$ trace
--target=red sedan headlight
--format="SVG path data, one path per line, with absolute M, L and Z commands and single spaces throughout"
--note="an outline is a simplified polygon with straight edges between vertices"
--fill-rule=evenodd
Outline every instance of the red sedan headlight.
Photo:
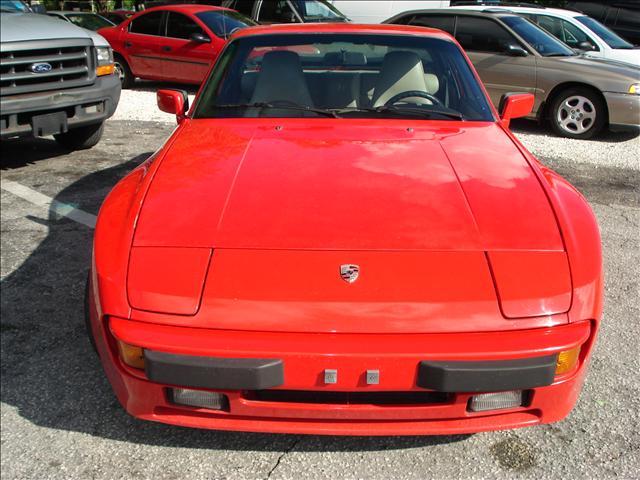
M 135 309 L 169 314 L 194 315 L 198 310 L 212 250 L 207 248 L 145 247 L 133 247 L 131 251 L 127 284 L 129 303 Z
M 561 251 L 503 251 L 499 252 L 489 252 L 488 256 L 495 281 L 501 309 L 506 318 L 520 318 L 555 314 L 567 312 L 571 306 L 572 290 L 570 272 L 566 253 Z

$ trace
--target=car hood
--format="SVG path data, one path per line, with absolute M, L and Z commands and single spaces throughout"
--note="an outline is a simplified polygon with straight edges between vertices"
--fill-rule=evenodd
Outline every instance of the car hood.
M 640 48 L 635 48 L 633 49 L 611 49 L 607 51 L 608 58 L 605 60 L 627 68 L 631 66 L 636 68 L 640 67 Z M 583 55 L 590 59 L 603 59 L 600 57 L 593 57 L 591 53 L 588 52 Z
M 63 20 L 56 18 L 49 17 L 45 15 L 29 13 L 2 13 L 0 16 L 0 39 L 2 43 L 9 42 L 36 40 L 41 40 L 48 41 L 54 39 L 92 38 L 90 39 L 101 38 L 97 35 L 93 35 L 88 31 Z
M 626 93 L 629 86 L 633 83 L 637 83 L 640 73 L 640 69 L 636 66 L 627 63 L 609 59 L 589 57 L 585 55 L 578 55 L 566 57 L 538 57 L 538 67 L 544 69 L 555 69 L 565 74 L 569 72 L 574 76 L 579 75 L 586 80 L 594 84 L 602 91 L 618 91 L 623 88 L 622 92 Z
M 567 260 L 552 209 L 534 172 L 508 136 L 495 124 L 409 128 L 401 122 L 364 124 L 304 119 L 277 120 L 188 120 L 165 155 L 148 191 L 139 216 L 129 262 L 128 297 L 137 319 L 196 327 L 244 330 L 317 332 L 416 332 L 483 331 L 541 327 L 565 322 L 571 299 L 571 284 Z M 360 275 L 352 285 L 349 281 L 355 267 Z M 171 314 L 160 318 L 148 312 Z
M 313 130 L 296 118 L 279 125 L 269 121 L 260 122 L 241 120 L 195 120 L 186 125 L 166 154 L 145 198 L 135 233 L 134 246 L 206 247 L 211 248 L 367 250 L 563 250 L 562 243 L 551 207 L 533 171 L 510 139 L 494 123 L 475 126 L 406 129 L 401 123 L 387 122 L 385 127 L 356 124 L 346 128 L 320 120 Z

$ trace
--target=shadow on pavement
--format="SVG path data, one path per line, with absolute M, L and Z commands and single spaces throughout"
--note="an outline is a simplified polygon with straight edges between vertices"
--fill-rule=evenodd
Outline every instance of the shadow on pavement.
M 250 451 L 370 451 L 415 448 L 461 441 L 469 436 L 411 437 L 334 437 L 239 433 L 189 429 L 136 420 L 125 413 L 117 401 L 85 334 L 83 319 L 83 300 L 84 286 L 91 255 L 92 230 L 65 218 L 52 214 L 37 222 L 48 226 L 48 233 L 22 265 L 3 279 L 1 291 L 1 401 L 27 421 L 44 428 L 83 433 L 108 439 L 139 444 L 192 448 Z M 55 200 L 63 202 L 72 202 L 85 211 L 96 213 L 106 191 L 128 172 L 151 154 L 147 153 L 135 157 L 117 166 L 89 174 L 62 190 Z M 18 158 L 3 158 L 10 165 L 28 164 L 43 158 L 39 140 L 34 147 L 23 151 Z M 28 229 L 11 241 L 29 241 Z
M 31 137 L 23 139 L 9 139 L 0 141 L 0 170 L 7 170 L 19 168 L 29 164 L 35 163 L 41 160 L 67 155 L 70 151 L 59 145 L 56 141 L 51 138 L 39 138 Z

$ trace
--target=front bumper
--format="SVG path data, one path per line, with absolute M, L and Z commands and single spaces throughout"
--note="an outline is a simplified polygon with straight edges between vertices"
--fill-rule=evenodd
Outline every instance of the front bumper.
M 99 322 L 93 307 L 90 311 L 92 329 L 104 367 L 119 400 L 129 413 L 139 418 L 189 427 L 260 432 L 350 435 L 409 435 L 466 433 L 521 427 L 560 420 L 570 412 L 580 392 L 595 325 L 589 322 L 523 331 L 481 333 L 398 335 L 314 334 L 227 331 L 167 326 L 114 318 Z M 484 390 L 477 385 L 470 391 L 442 392 L 425 386 L 421 362 L 440 368 L 454 362 L 454 367 L 481 363 L 493 367 L 531 359 L 541 368 L 560 351 L 569 349 L 583 344 L 579 367 L 565 375 L 541 381 L 539 376 L 532 383 L 502 384 L 500 389 L 526 388 L 528 401 L 525 406 L 497 411 L 471 412 L 467 406 L 474 392 Z M 219 359 L 253 359 L 252 369 L 267 366 L 266 375 L 220 375 L 222 383 L 207 383 L 209 377 L 201 371 L 194 376 L 187 370 L 157 370 L 158 365 L 187 365 L 195 359 L 195 366 L 220 368 Z M 191 387 L 218 391 L 228 396 L 228 410 L 220 411 L 181 406 L 171 403 L 169 389 L 174 386 Z M 128 367 L 118 357 L 115 338 L 130 344 L 143 346 L 156 368 L 147 366 L 147 372 Z M 433 394 L 433 401 L 409 403 L 331 401 L 332 394 L 354 398 L 368 394 Z M 338 371 L 336 384 L 326 384 L 323 372 L 328 369 Z M 379 372 L 378 383 L 369 385 L 366 375 L 371 369 Z M 432 374 L 427 374 L 431 387 L 439 387 Z M 496 384 L 487 379 L 486 390 L 494 391 Z M 303 400 L 314 397 L 330 399 L 325 402 Z
M 116 75 L 107 75 L 96 78 L 93 84 L 88 86 L 62 90 L 27 93 L 0 97 L 0 139 L 34 135 L 32 121 L 33 116 L 57 112 L 65 112 L 68 129 L 102 122 L 113 115 L 119 101 L 121 88 L 119 80 Z
M 608 92 L 604 92 L 604 96 L 606 101 L 609 114 L 609 125 L 612 130 L 630 130 L 640 129 L 640 95 L 625 94 Z

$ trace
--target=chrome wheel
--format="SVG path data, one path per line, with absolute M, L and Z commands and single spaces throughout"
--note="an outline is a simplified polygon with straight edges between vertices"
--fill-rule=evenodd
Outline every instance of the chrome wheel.
M 596 108 L 590 99 L 579 95 L 576 95 L 565 98 L 559 106 L 557 110 L 556 117 L 557 123 L 560 128 L 571 134 L 582 134 L 588 131 L 595 125 L 596 119 Z
M 115 72 L 121 83 L 122 84 L 124 84 L 125 80 L 125 72 L 122 66 L 119 62 L 115 62 L 114 65 Z

